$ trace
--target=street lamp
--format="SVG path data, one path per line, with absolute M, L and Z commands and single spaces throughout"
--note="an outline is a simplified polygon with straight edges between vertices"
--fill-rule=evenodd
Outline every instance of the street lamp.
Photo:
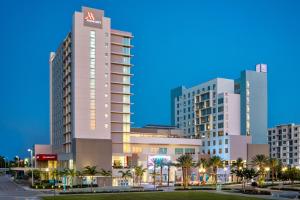
M 20 157 L 17 155 L 14 157 L 17 158 L 18 162 L 18 166 L 19 168 L 20 161 Z
M 6 157 L 4 157 L 5 167 L 5 173 L 6 175 L 7 166 L 7 162 L 6 164 L 7 160 L 6 162 Z
M 32 149 L 29 149 L 26 151 L 30 152 L 31 160 L 30 164 L 31 168 L 32 182 L 32 188 L 34 186 L 34 182 L 33 169 L 33 153 Z
M 287 169 L 287 167 L 283 167 L 282 170 L 282 172 L 285 172 Z

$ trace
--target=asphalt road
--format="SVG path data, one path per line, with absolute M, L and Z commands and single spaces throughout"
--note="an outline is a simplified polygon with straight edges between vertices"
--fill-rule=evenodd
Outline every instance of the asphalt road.
M 38 200 L 41 199 L 37 196 L 41 193 L 38 192 L 25 190 L 25 189 L 11 181 L 9 176 L 0 176 L 0 200 Z

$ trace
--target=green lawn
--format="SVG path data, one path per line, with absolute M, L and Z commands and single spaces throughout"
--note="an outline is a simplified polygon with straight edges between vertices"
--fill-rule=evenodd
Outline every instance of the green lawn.
M 259 198 L 246 197 L 227 195 L 204 192 L 200 192 L 190 191 L 188 192 L 161 192 L 139 193 L 129 193 L 107 194 L 84 195 L 80 195 L 57 196 L 54 198 L 57 200 L 80 200 L 116 200 L 259 200 Z M 53 200 L 53 197 L 45 197 L 42 199 L 47 200 Z

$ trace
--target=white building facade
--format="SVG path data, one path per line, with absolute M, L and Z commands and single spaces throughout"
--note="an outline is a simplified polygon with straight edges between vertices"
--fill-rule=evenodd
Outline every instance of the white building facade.
M 299 146 L 300 138 L 300 125 L 297 125 L 292 123 L 292 124 L 281 125 L 271 128 L 268 129 L 268 142 L 270 146 L 270 157 L 278 159 L 282 162 L 283 165 L 288 166 L 295 166 L 300 167 L 300 144 Z

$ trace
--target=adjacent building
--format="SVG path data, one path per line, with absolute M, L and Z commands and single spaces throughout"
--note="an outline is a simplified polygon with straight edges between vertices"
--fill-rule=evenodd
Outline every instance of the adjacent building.
M 202 154 L 218 155 L 228 161 L 236 159 L 238 157 L 243 157 L 246 161 L 247 144 L 267 144 L 267 136 L 265 131 L 267 130 L 267 66 L 264 64 L 258 64 L 255 71 L 246 70 L 241 72 L 241 77 L 235 80 L 229 79 L 217 78 L 190 88 L 182 86 L 176 88 L 171 91 L 171 124 L 183 130 L 185 137 L 200 138 L 203 140 L 203 145 Z M 236 152 L 233 144 L 245 144 L 240 148 L 240 152 Z
M 283 165 L 288 166 L 300 166 L 300 148 L 299 144 L 300 140 L 300 125 L 297 125 L 292 123 L 292 124 L 279 125 L 268 129 L 268 142 L 270 146 L 270 157 L 275 158 L 281 161 Z

